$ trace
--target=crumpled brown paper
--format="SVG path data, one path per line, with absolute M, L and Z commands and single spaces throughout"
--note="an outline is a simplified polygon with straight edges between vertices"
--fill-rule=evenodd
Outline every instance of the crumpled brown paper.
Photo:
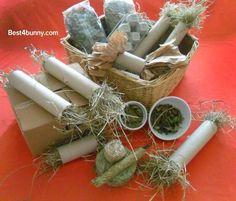
M 93 51 L 91 55 L 90 53 L 86 59 L 87 64 L 87 68 L 89 75 L 93 77 L 94 80 L 97 80 L 97 78 L 102 78 L 105 76 L 107 69 L 111 68 L 113 62 L 117 59 L 118 55 L 124 53 L 127 42 L 127 36 L 125 33 L 116 31 L 112 34 L 107 43 L 103 43 L 97 42 L 93 47 Z M 170 71 L 170 69 L 179 68 L 183 67 L 187 65 L 187 58 L 185 55 L 181 54 L 177 46 L 174 45 L 174 39 L 168 43 L 163 44 L 155 51 L 146 56 L 145 66 L 140 76 L 143 80 L 151 80 L 156 78 Z
M 167 73 L 170 69 L 179 68 L 186 66 L 187 62 L 187 58 L 185 55 L 181 54 L 177 46 L 174 45 L 174 40 L 167 43 L 163 44 L 155 51 L 146 56 L 146 62 L 145 67 L 143 71 L 140 76 L 142 79 L 147 80 L 151 80 L 156 78 L 163 74 Z
M 93 46 L 93 50 L 92 54 L 88 55 L 87 60 L 87 65 L 88 71 L 91 76 L 98 77 L 104 77 L 107 69 L 111 68 L 113 63 L 116 59 L 118 55 L 123 53 L 125 51 L 125 47 L 128 39 L 125 33 L 116 31 L 112 34 L 108 41 L 108 43 L 102 43 L 98 42 Z

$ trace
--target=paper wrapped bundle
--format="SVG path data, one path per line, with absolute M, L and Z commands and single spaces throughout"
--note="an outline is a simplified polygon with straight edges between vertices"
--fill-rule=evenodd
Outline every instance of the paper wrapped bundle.
M 173 45 L 173 41 L 169 42 L 171 43 L 166 43 L 162 45 L 155 51 L 146 56 L 146 64 L 144 69 L 141 74 L 141 78 L 145 80 L 152 80 L 156 78 L 161 75 L 163 75 L 167 73 L 172 69 L 177 68 L 181 68 L 186 66 L 188 62 L 186 56 L 180 53 L 178 47 Z
M 129 154 L 131 153 L 128 149 L 123 146 L 120 140 L 113 140 L 109 142 L 104 146 L 104 149 L 99 152 L 96 157 L 96 164 L 95 166 L 97 175 L 101 175 L 114 165 L 117 161 L 118 162 L 124 158 Z M 107 181 L 107 184 L 111 186 L 120 186 L 128 182 L 132 177 L 135 172 L 137 165 L 138 164 L 134 163 L 127 168 L 123 171 L 122 171 L 117 175 Z
M 104 152 L 107 150 L 101 150 L 103 151 L 99 152 L 96 158 L 96 171 L 98 176 L 92 180 L 92 183 L 97 187 L 99 187 L 106 183 L 107 184 L 113 186 L 119 186 L 124 184 L 128 182 L 132 177 L 135 172 L 137 165 L 138 160 L 143 157 L 145 153 L 147 148 L 149 148 L 149 145 L 145 145 L 147 146 L 141 147 L 132 152 L 127 149 L 126 150 L 126 156 L 114 163 L 111 163 L 105 159 Z
M 125 33 L 121 32 L 117 32 L 114 34 L 108 39 L 110 41 L 107 43 L 98 43 L 98 42 L 93 46 L 93 50 L 92 54 L 88 55 L 87 59 L 83 62 L 87 62 L 87 69 L 89 74 L 96 80 L 96 77 L 101 78 L 105 76 L 107 70 L 112 67 L 112 63 L 116 60 L 117 56 L 125 51 L 125 47 L 127 43 L 127 37 Z
M 120 140 L 113 140 L 109 142 L 105 145 L 104 150 L 104 156 L 108 162 L 113 163 L 120 160 L 125 157 L 126 153 L 125 147 L 122 144 Z

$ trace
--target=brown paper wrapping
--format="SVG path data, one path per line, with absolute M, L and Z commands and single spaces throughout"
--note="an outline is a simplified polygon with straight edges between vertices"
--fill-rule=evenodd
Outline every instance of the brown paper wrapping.
M 144 69 L 140 76 L 142 79 L 147 80 L 151 80 L 156 78 L 163 74 L 168 72 L 171 69 L 176 68 L 180 68 L 186 66 L 187 62 L 187 58 L 185 55 L 181 54 L 177 46 L 174 45 L 174 40 L 173 40 L 168 43 L 166 43 L 162 45 L 155 51 L 146 56 L 146 64 Z
M 125 47 L 128 39 L 125 33 L 116 31 L 118 32 L 113 33 L 109 39 L 108 43 L 103 43 L 97 42 L 93 47 L 93 52 L 86 58 L 87 68 L 87 69 L 89 73 L 93 78 L 96 77 L 104 77 L 106 73 L 106 70 L 112 67 L 112 63 L 116 60 L 117 56 L 125 51 Z
M 145 80 L 151 80 L 156 78 L 163 74 L 167 73 L 171 69 L 176 68 L 180 68 L 186 66 L 187 62 L 187 58 L 185 55 L 181 54 L 177 46 L 174 45 L 174 40 L 169 42 L 162 45 L 155 51 L 149 54 L 146 58 L 144 62 L 143 69 L 139 70 L 141 78 Z M 115 32 L 110 38 L 108 43 L 96 43 L 93 48 L 93 53 L 87 57 L 87 69 L 90 75 L 96 80 L 96 78 L 103 78 L 106 74 L 107 70 L 112 67 L 112 64 L 117 58 L 120 54 L 124 53 L 127 40 L 126 34 L 121 32 Z

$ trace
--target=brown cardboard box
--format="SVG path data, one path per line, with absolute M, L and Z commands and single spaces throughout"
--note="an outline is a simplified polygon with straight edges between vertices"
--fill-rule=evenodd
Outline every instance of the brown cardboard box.
M 7 93 L 12 107 L 15 113 L 18 124 L 22 132 L 22 134 L 30 150 L 34 157 L 38 156 L 48 148 L 48 146 L 64 138 L 69 137 L 64 134 L 59 133 L 57 129 L 53 128 L 54 126 L 59 127 L 56 117 L 53 116 L 40 106 L 13 88 L 5 87 Z M 35 76 L 35 79 L 39 81 L 39 82 L 67 100 L 79 106 L 83 106 L 87 104 L 87 100 L 75 92 L 53 77 L 43 72 Z M 73 64 L 72 67 L 80 72 L 80 66 Z

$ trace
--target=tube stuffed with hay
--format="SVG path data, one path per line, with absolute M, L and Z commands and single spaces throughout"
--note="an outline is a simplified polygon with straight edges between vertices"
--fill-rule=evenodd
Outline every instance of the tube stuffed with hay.
M 98 134 L 102 132 L 106 125 L 114 121 L 118 120 L 118 117 L 122 114 L 124 114 L 124 103 L 121 98 L 121 94 L 117 92 L 111 87 L 110 87 L 105 83 L 101 86 L 97 84 L 78 72 L 62 62 L 53 56 L 46 54 L 48 53 L 34 49 L 30 51 L 34 58 L 41 63 L 44 70 L 64 83 L 83 96 L 89 100 L 89 110 L 87 111 L 87 115 L 90 120 L 87 125 L 90 125 L 90 129 L 94 132 Z M 99 125 L 96 129 L 96 127 L 99 123 Z
M 57 117 L 60 123 L 63 127 L 67 127 L 66 131 L 70 129 L 75 130 L 78 134 L 82 132 L 80 125 L 86 125 L 88 121 L 88 118 L 84 110 L 80 110 L 69 102 L 58 95 L 22 71 L 20 70 L 15 70 L 10 73 L 7 77 L 7 84 L 19 91 L 26 96 L 38 104 L 50 113 L 56 117 Z
M 75 123 L 74 127 L 78 128 L 79 124 L 86 123 L 87 119 L 83 123 L 83 117 L 72 109 L 72 104 L 67 101 L 50 90 L 20 70 L 16 70 L 11 72 L 7 77 L 8 81 L 8 84 L 16 89 L 34 101 L 41 106 L 50 113 L 55 116 L 61 121 L 68 118 L 63 117 L 70 115 L 70 121 L 73 117 Z M 83 138 L 61 146 L 53 150 L 49 150 L 48 152 L 43 154 L 43 165 L 47 165 L 45 170 L 51 169 L 55 170 L 64 164 L 74 160 L 80 157 L 91 153 L 95 151 L 98 144 L 96 136 L 87 136 Z M 67 127 L 71 122 L 69 121 L 65 123 Z M 71 108 L 69 113 L 67 111 Z
M 199 152 L 216 133 L 219 128 L 227 127 L 234 128 L 235 124 L 235 119 L 231 117 L 228 113 L 223 110 L 212 109 L 214 110 L 206 112 L 202 116 L 203 122 L 193 133 L 174 153 L 170 155 L 164 151 L 157 151 L 157 154 L 150 154 L 150 156 L 146 163 L 142 167 L 144 172 L 145 172 L 150 176 L 148 183 L 157 187 L 168 187 L 174 183 L 179 182 L 182 186 L 184 190 L 189 184 L 186 178 L 186 166 Z
M 72 106 L 72 104 L 67 101 L 47 88 L 37 81 L 31 77 L 20 70 L 17 70 L 13 71 L 7 76 L 8 84 L 19 91 L 26 96 L 31 99 L 53 115 L 59 118 L 61 118 L 63 111 Z
M 161 12 L 159 20 L 153 25 L 151 29 L 147 35 L 140 43 L 136 49 L 133 54 L 139 57 L 144 57 L 150 50 L 160 39 L 166 32 L 171 25 L 172 21 L 172 19 L 174 16 L 177 9 L 177 5 L 176 4 L 167 2 L 164 6 Z
M 202 16 L 207 9 L 208 7 L 208 1 L 206 0 L 200 0 L 198 1 L 191 1 L 190 0 L 188 4 L 179 3 L 178 6 L 178 12 L 177 12 L 175 17 L 175 21 L 178 22 L 171 33 L 166 40 L 165 43 L 167 43 L 173 40 L 174 38 L 174 43 L 177 47 L 179 45 L 186 35 L 191 28 L 194 27 L 199 29 L 200 28 L 200 24 L 204 18 L 204 16 Z
M 81 139 L 65 144 L 47 152 L 42 155 L 43 157 L 43 168 L 40 168 L 44 171 L 51 170 L 51 169 L 55 171 L 56 170 L 61 166 L 64 164 L 68 163 L 80 157 L 85 156 L 91 153 L 96 151 L 98 144 L 97 140 L 95 136 L 86 136 Z

